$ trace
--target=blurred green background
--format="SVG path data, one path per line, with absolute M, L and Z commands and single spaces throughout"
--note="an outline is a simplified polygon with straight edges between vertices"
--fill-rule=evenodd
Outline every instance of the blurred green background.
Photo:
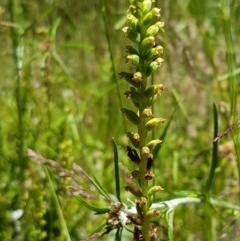
M 118 78 L 118 73 L 129 69 L 124 60 L 126 40 L 121 29 L 125 23 L 128 1 L 106 0 L 104 6 L 97 0 L 88 1 L 80 0 L 34 0 L 1 0 L 0 5 L 0 64 L 1 68 L 0 81 L 0 223 L 0 240 L 66 240 L 54 197 L 57 194 L 63 215 L 72 240 L 79 240 L 86 237 L 104 222 L 104 217 L 95 216 L 79 203 L 66 189 L 69 180 L 59 178 L 55 172 L 50 170 L 51 183 L 55 189 L 54 193 L 44 170 L 41 166 L 28 158 L 26 152 L 28 147 L 45 157 L 57 160 L 64 167 L 70 169 L 73 162 L 78 163 L 87 173 L 95 175 L 109 193 L 114 193 L 112 137 L 116 140 L 122 165 L 131 168 L 124 150 L 127 143 L 125 124 L 131 132 L 133 127 L 124 122 L 119 106 L 130 106 L 123 93 L 128 89 L 128 85 Z M 217 107 L 219 118 L 219 130 L 223 131 L 239 117 L 239 113 L 240 33 L 240 2 L 236 0 L 209 1 L 205 0 L 163 0 L 155 2 L 162 12 L 161 21 L 165 21 L 165 32 L 158 40 L 164 47 L 164 65 L 154 76 L 154 82 L 164 84 L 166 89 L 154 107 L 155 114 L 169 120 L 174 115 L 158 157 L 154 165 L 155 182 L 166 189 L 157 198 L 161 200 L 173 197 L 175 192 L 182 190 L 202 192 L 209 175 L 213 134 L 213 102 Z M 219 164 L 212 189 L 212 195 L 234 204 L 239 204 L 239 157 L 230 135 L 219 142 Z M 176 240 L 192 241 L 205 240 L 204 227 L 206 223 L 202 209 L 195 205 L 188 205 L 177 209 L 174 220 Z M 218 210 L 213 209 L 211 213 L 214 232 L 212 240 L 226 241 L 239 240 L 240 232 L 239 214 L 228 209 Z M 132 196 L 124 190 L 124 180 L 121 180 L 124 202 Z M 155 137 L 159 137 L 162 130 L 154 132 Z M 112 236 L 106 236 L 104 240 L 113 240 Z M 232 134 L 239 132 L 237 126 Z M 161 224 L 166 227 L 164 219 Z M 103 205 L 100 200 L 98 205 Z

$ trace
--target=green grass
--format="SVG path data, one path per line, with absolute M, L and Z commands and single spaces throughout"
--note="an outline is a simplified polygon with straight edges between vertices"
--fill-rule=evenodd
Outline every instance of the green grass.
M 27 148 L 31 148 L 44 157 L 56 160 L 66 169 L 70 169 L 73 162 L 81 166 L 107 193 L 118 194 L 120 187 L 122 201 L 131 207 L 129 199 L 134 202 L 134 197 L 123 189 L 126 184 L 121 171 L 119 185 L 115 183 L 113 174 L 116 169 L 116 148 L 118 152 L 118 163 L 132 171 L 133 167 L 126 156 L 125 149 L 127 142 L 125 134 L 126 124 L 120 110 L 121 105 L 128 108 L 129 104 L 123 93 L 129 86 L 118 78 L 118 73 L 128 68 L 124 60 L 126 40 L 121 30 L 128 6 L 127 1 L 52 1 L 3 0 L 0 4 L 0 41 L 1 53 L 0 64 L 1 68 L 0 83 L 0 155 L 0 240 L 77 240 L 85 238 L 104 224 L 105 215 L 93 215 L 78 197 L 73 197 L 66 188 L 70 184 L 67 179 L 60 178 L 54 170 L 48 169 L 49 174 L 37 163 L 27 157 Z M 201 202 L 178 205 L 174 212 L 162 212 L 160 237 L 171 240 L 239 240 L 239 211 L 240 167 L 240 139 L 238 125 L 215 145 L 212 141 L 216 134 L 221 132 L 239 120 L 239 41 L 240 29 L 239 25 L 240 3 L 235 0 L 212 1 L 192 0 L 187 1 L 173 0 L 155 2 L 162 10 L 162 19 L 165 23 L 165 32 L 158 40 L 164 47 L 164 65 L 154 76 L 154 82 L 165 84 L 166 88 L 154 109 L 155 115 L 171 120 L 166 133 L 163 128 L 154 132 L 156 138 L 164 134 L 164 141 L 157 155 L 157 161 L 154 166 L 155 184 L 164 187 L 164 191 L 155 195 L 156 203 L 182 197 L 197 197 Z M 90 200 L 89 205 L 105 208 L 107 204 L 101 195 L 96 201 Z M 81 176 L 78 181 L 83 189 L 89 190 L 89 184 Z M 131 240 L 131 233 L 124 230 L 122 240 Z M 11 218 L 16 210 L 23 210 L 23 215 L 18 218 Z M 112 233 L 101 239 L 112 240 L 116 236 Z M 168 234 L 165 229 L 170 226 L 173 217 L 173 227 Z M 100 194 L 93 189 L 95 196 Z

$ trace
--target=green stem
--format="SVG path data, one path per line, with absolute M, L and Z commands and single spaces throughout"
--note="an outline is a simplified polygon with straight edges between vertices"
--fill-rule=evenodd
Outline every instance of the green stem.
M 143 236 L 145 241 L 149 241 L 150 240 L 150 236 L 149 232 L 150 228 L 150 220 L 147 214 L 149 210 L 149 206 L 148 193 L 148 180 L 146 180 L 145 176 L 147 172 L 147 165 L 146 161 L 147 161 L 146 157 L 144 156 L 142 152 L 142 148 L 146 145 L 147 132 L 145 128 L 145 118 L 141 116 L 141 114 L 146 107 L 144 101 L 143 101 L 142 105 L 139 109 L 140 116 L 141 122 L 138 128 L 138 132 L 140 136 L 140 141 L 139 150 L 141 161 L 139 168 L 140 176 L 141 180 L 140 180 L 142 191 L 142 196 L 147 199 L 147 204 L 142 208 L 144 224 L 142 230 Z M 141 99 L 145 100 L 144 99 L 145 88 L 141 90 L 143 98 Z M 142 82 L 146 82 L 146 79 L 145 81 Z
M 173 227 L 174 213 L 174 209 L 171 209 L 167 211 L 167 215 L 166 216 L 168 224 L 168 239 L 169 241 L 173 241 L 174 239 Z

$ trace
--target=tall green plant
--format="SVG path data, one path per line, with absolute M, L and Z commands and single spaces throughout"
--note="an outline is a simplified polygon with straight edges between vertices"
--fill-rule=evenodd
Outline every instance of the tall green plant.
M 163 51 L 163 47 L 157 44 L 156 36 L 163 30 L 164 23 L 159 21 L 160 15 L 160 9 L 152 6 L 153 0 L 142 0 L 144 1 L 131 0 L 127 16 L 127 25 L 123 30 L 128 38 L 132 43 L 126 47 L 127 50 L 126 61 L 133 66 L 132 72 L 121 72 L 120 76 L 130 84 L 130 89 L 124 93 L 133 103 L 135 109 L 122 108 L 122 112 L 131 123 L 136 126 L 135 130 L 127 133 L 129 139 L 133 147 L 127 146 L 127 152 L 128 156 L 133 163 L 136 164 L 136 168 L 132 173 L 132 178 L 137 180 L 137 190 L 132 191 L 136 198 L 136 204 L 139 221 L 138 225 L 141 225 L 141 229 L 135 228 L 134 235 L 138 241 L 142 235 L 145 241 L 149 241 L 155 235 L 155 231 L 151 225 L 151 219 L 159 215 L 159 212 L 150 210 L 152 202 L 151 198 L 154 192 L 163 189 L 159 186 L 151 187 L 150 181 L 154 178 L 154 173 L 151 171 L 154 161 L 152 150 L 155 146 L 160 145 L 162 141 L 158 139 L 151 140 L 150 135 L 151 131 L 165 122 L 165 119 L 153 116 L 151 108 L 157 96 L 161 94 L 163 90 L 163 84 L 152 84 L 150 79 L 154 72 L 162 65 L 163 61 L 162 57 Z

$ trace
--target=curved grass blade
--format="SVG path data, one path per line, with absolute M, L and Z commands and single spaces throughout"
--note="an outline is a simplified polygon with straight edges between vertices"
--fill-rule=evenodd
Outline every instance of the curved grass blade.
M 118 163 L 118 152 L 115 140 L 114 139 L 113 137 L 112 140 L 114 155 L 114 163 L 115 179 L 115 184 L 116 196 L 119 202 L 121 202 L 121 198 L 120 185 L 119 168 Z
M 100 208 L 91 204 L 87 201 L 86 201 L 80 197 L 77 197 L 77 201 L 88 209 L 95 212 L 95 214 L 101 214 L 106 213 L 110 210 L 107 208 Z
M 90 179 L 92 183 L 97 189 L 102 196 L 108 201 L 111 202 L 111 198 L 107 192 L 100 183 L 95 176 L 92 176 L 92 179 L 90 176 Z
M 211 166 L 208 179 L 206 185 L 206 194 L 208 195 L 210 191 L 212 184 L 215 173 L 215 169 L 217 168 L 218 164 L 218 142 L 213 142 L 212 151 L 212 155 Z M 213 114 L 214 128 L 213 132 L 214 140 L 218 135 L 218 114 L 217 109 L 215 103 L 213 105 Z
M 80 175 L 81 175 L 88 179 L 88 180 L 91 184 L 95 186 L 98 191 L 106 200 L 111 201 L 111 199 L 109 195 L 99 182 L 93 174 L 92 177 L 87 174 L 80 166 L 75 163 L 74 162 L 73 168 L 76 173 L 80 173 Z

